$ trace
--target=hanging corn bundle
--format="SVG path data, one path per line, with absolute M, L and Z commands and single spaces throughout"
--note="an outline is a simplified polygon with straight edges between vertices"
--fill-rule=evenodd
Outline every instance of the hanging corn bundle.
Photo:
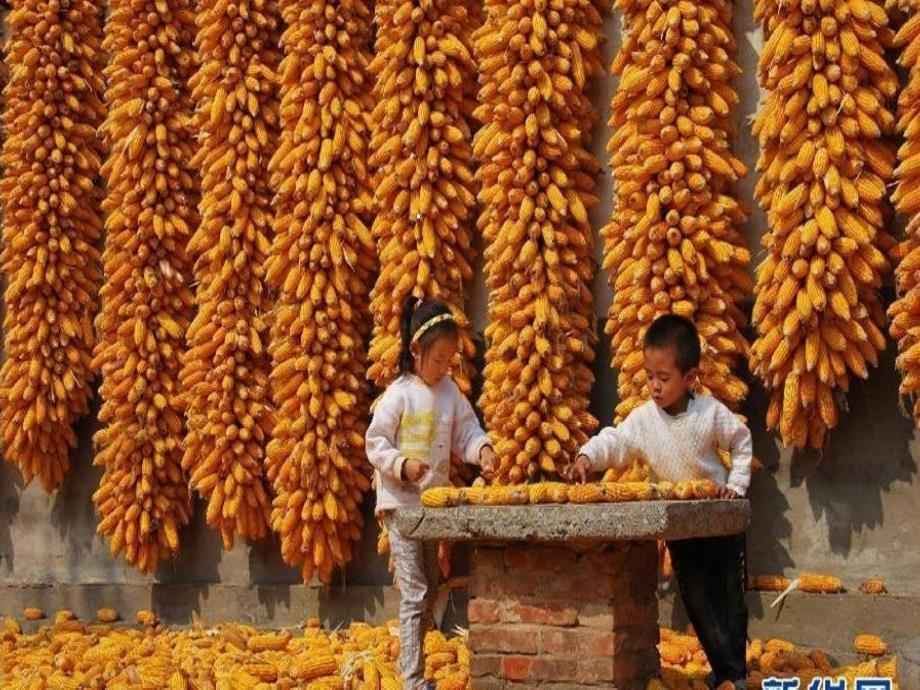
M 469 121 L 475 106 L 475 71 L 470 48 L 475 3 L 426 0 L 417 5 L 409 0 L 386 0 L 376 5 L 376 54 L 370 68 L 375 80 L 371 165 L 375 171 L 375 218 L 373 227 L 380 263 L 380 273 L 371 295 L 375 332 L 369 352 L 371 363 L 367 376 L 382 389 L 396 377 L 401 344 L 399 323 L 404 302 L 409 295 L 440 299 L 451 305 L 461 333 L 461 345 L 454 368 L 454 378 L 464 394 L 470 394 L 470 361 L 476 353 L 464 309 L 467 291 L 473 277 L 470 223 L 475 196 Z
M 9 40 L 5 60 L 10 73 L 4 96 L 3 180 L 0 186 L 3 208 L 1 268 L 5 285 L 4 360 L 0 375 L 0 446 L 6 461 L 19 466 L 26 484 L 37 478 L 48 493 L 58 487 L 69 467 L 69 452 L 78 442 L 71 425 L 88 410 L 92 376 L 93 320 L 98 307 L 98 294 L 102 279 L 98 245 L 102 228 L 100 209 L 102 194 L 96 183 L 103 153 L 96 131 L 106 114 L 98 95 L 102 93 L 101 9 L 98 3 L 86 0 L 40 2 L 25 0 L 14 2 L 8 17 Z
M 484 125 L 474 137 L 482 211 L 477 225 L 485 237 L 486 281 L 490 291 L 487 361 L 481 406 L 501 460 L 498 483 L 517 483 L 556 471 L 556 463 L 574 454 L 597 424 L 587 410 L 592 381 L 594 332 L 591 286 L 594 272 L 593 241 L 586 209 L 594 205 L 596 161 L 585 148 L 595 114 L 585 94 L 586 82 L 601 71 L 598 46 L 601 39 L 601 3 L 573 0 L 549 4 L 544 0 L 489 0 L 484 25 L 474 36 L 481 85 L 476 116 Z
M 197 47 L 201 67 L 190 83 L 198 110 L 199 149 L 192 165 L 202 172 L 201 224 L 187 247 L 195 262 L 197 315 L 190 325 L 180 387 L 187 399 L 187 432 L 183 468 L 190 476 L 190 486 L 208 501 L 207 524 L 220 529 L 225 547 L 232 548 L 235 534 L 252 541 L 268 534 L 271 505 L 263 477 L 264 451 L 272 426 L 268 384 L 269 362 L 267 347 L 269 301 L 264 276 L 270 244 L 271 194 L 268 183 L 268 163 L 276 145 L 278 122 L 277 76 L 280 15 L 276 3 L 263 0 L 222 0 L 199 5 Z
M 271 383 L 277 421 L 268 448 L 268 475 L 276 492 L 271 528 L 281 534 L 283 560 L 301 568 L 305 582 L 315 573 L 328 583 L 335 567 L 343 567 L 351 558 L 352 544 L 361 537 L 362 518 L 360 508 L 363 492 L 369 488 L 364 443 L 369 404 L 364 343 L 369 333 L 369 291 L 375 268 L 374 242 L 367 226 L 373 203 L 367 164 L 371 102 L 368 72 L 372 10 L 361 0 L 335 2 L 281 1 L 283 17 L 288 26 L 282 40 L 280 145 L 270 165 L 276 197 L 275 233 L 266 278 L 278 292 L 271 333 Z
M 906 138 L 897 155 L 898 166 L 895 172 L 898 184 L 893 196 L 896 208 L 908 221 L 904 240 L 897 248 L 898 263 L 895 272 L 898 299 L 889 308 L 891 336 L 898 342 L 899 355 L 897 365 L 903 376 L 900 388 L 900 395 L 912 401 L 912 411 L 915 421 L 920 419 L 920 340 L 917 336 L 920 319 L 920 215 L 920 195 L 916 191 L 920 185 L 920 61 L 920 4 L 914 0 L 902 0 L 905 20 L 895 36 L 894 43 L 901 52 L 899 62 L 908 72 L 908 84 L 899 95 L 897 130 Z
M 611 68 L 620 78 L 612 103 L 610 124 L 614 132 L 608 146 L 617 194 L 610 223 L 601 231 L 605 241 L 603 268 L 609 272 L 614 295 L 606 328 L 612 339 L 613 365 L 618 371 L 619 404 L 615 416 L 620 421 L 647 398 L 647 383 L 641 343 L 648 325 L 660 315 L 674 313 L 694 321 L 700 333 L 704 350 L 699 373 L 702 388 L 736 410 L 748 391 L 734 371 L 740 359 L 748 357 L 749 347 L 740 331 L 746 321 L 738 305 L 754 288 L 746 270 L 750 257 L 738 229 L 747 212 L 733 195 L 733 184 L 746 173 L 744 165 L 731 153 L 732 109 L 739 100 L 730 82 L 741 72 L 733 58 L 737 43 L 731 33 L 732 3 L 728 0 L 645 2 L 618 1 L 616 5 L 624 14 L 624 42 Z
M 890 38 L 885 10 L 878 0 L 839 2 L 831 0 L 756 1 L 755 18 L 763 24 L 767 40 L 760 58 L 760 80 L 768 96 L 753 128 L 761 143 L 757 199 L 767 212 L 770 229 L 763 240 L 769 254 L 758 270 L 757 295 L 753 318 L 759 336 L 753 346 L 752 368 L 772 392 L 767 421 L 787 446 L 821 448 L 828 430 L 835 427 L 852 375 L 865 379 L 884 345 L 884 314 L 878 293 L 891 239 L 884 231 L 886 186 L 893 176 L 893 152 L 882 138 L 894 130 L 894 118 L 885 105 L 898 89 L 898 79 L 883 57 Z
M 102 129 L 111 153 L 102 170 L 108 184 L 106 203 L 105 283 L 101 292 L 102 308 L 95 324 L 99 335 L 94 364 L 102 373 L 100 422 L 102 426 L 95 439 L 98 449 L 94 463 L 106 469 L 93 499 L 101 520 L 96 532 L 111 537 L 110 550 L 114 556 L 123 550 L 128 563 L 147 573 L 155 569 L 158 559 L 175 555 L 179 547 L 177 530 L 189 520 L 191 507 L 186 478 L 182 470 L 183 430 L 179 384 L 180 361 L 194 298 L 189 286 L 190 265 L 185 246 L 197 223 L 197 182 L 190 168 L 194 150 L 188 80 L 194 68 L 194 16 L 188 0 L 117 0 L 106 23 L 104 48 L 113 58 L 107 70 L 109 114 Z

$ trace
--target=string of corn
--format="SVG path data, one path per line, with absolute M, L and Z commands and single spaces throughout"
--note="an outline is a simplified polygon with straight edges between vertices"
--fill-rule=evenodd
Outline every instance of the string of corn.
M 756 1 L 755 18 L 762 23 L 767 40 L 760 57 L 759 75 L 767 96 L 753 128 L 762 150 L 758 165 L 761 175 L 754 193 L 766 211 L 770 228 L 763 240 L 769 254 L 758 269 L 754 321 L 758 336 L 753 346 L 752 369 L 772 393 L 766 421 L 769 429 L 777 429 L 784 443 L 797 449 L 822 447 L 827 431 L 835 427 L 853 375 L 865 379 L 884 346 L 884 313 L 878 294 L 892 239 L 884 232 L 886 187 L 893 175 L 894 152 L 883 138 L 893 131 L 895 122 L 885 103 L 898 91 L 898 79 L 884 59 L 884 49 L 891 39 L 883 4 L 876 0 L 855 0 L 843 3 L 830 0 Z
M 586 210 L 597 202 L 593 194 L 598 164 L 586 148 L 595 113 L 584 91 L 589 78 L 600 73 L 601 3 L 584 0 L 489 0 L 485 5 L 485 23 L 474 35 L 480 87 L 476 118 L 484 124 L 473 138 L 482 211 L 477 224 L 485 239 L 485 276 L 490 290 L 488 340 L 481 407 L 501 461 L 497 482 L 517 483 L 556 471 L 556 463 L 574 454 L 597 424 L 586 408 L 594 376 L 591 367 L 595 340 L 591 288 L 594 273 L 593 238 Z
M 103 150 L 95 131 L 105 116 L 102 94 L 101 7 L 91 0 L 15 0 L 7 17 L 9 39 L 4 51 L 9 77 L 4 93 L 2 165 L 4 169 L 0 188 L 3 210 L 0 268 L 5 285 L 4 360 L 0 373 L 0 446 L 6 461 L 19 467 L 26 484 L 37 478 L 47 493 L 59 486 L 69 467 L 69 450 L 78 444 L 72 424 L 88 411 L 92 376 L 93 320 L 99 305 L 98 294 L 102 279 L 98 247 L 102 231 L 101 192 L 97 184 Z
M 263 538 L 269 531 L 271 502 L 263 476 L 265 447 L 273 425 L 268 379 L 270 364 L 267 347 L 269 299 L 264 276 L 270 246 L 272 211 L 267 167 L 276 143 L 279 122 L 276 73 L 279 63 L 280 14 L 276 3 L 263 0 L 215 0 L 199 6 L 197 44 L 200 67 L 190 83 L 198 107 L 196 121 L 200 147 L 191 165 L 202 173 L 201 223 L 187 247 L 195 266 L 197 314 L 189 327 L 180 387 L 186 397 L 187 433 L 182 467 L 190 477 L 190 487 L 208 501 L 207 523 L 220 530 L 225 548 L 232 548 L 235 534 L 250 540 Z
M 897 247 L 895 275 L 897 298 L 889 308 L 890 334 L 898 343 L 897 366 L 903 377 L 899 387 L 900 395 L 912 402 L 912 411 L 915 421 L 920 419 L 920 349 L 917 328 L 920 323 L 920 275 L 917 271 L 920 266 L 920 198 L 915 192 L 920 182 L 920 98 L 920 64 L 920 4 L 911 0 L 901 0 L 904 19 L 894 39 L 894 45 L 900 51 L 899 64 L 908 71 L 908 83 L 899 94 L 897 130 L 905 139 L 897 153 L 897 167 L 895 171 L 897 186 L 893 194 L 893 201 L 898 212 L 908 219 L 904 241 Z
M 352 557 L 352 544 L 360 539 L 363 522 L 360 510 L 363 493 L 369 488 L 364 447 L 369 402 L 364 345 L 369 332 L 369 291 L 375 268 L 374 243 L 368 225 L 373 203 L 367 162 L 371 103 L 368 72 L 372 12 L 362 0 L 328 3 L 285 0 L 280 4 L 287 27 L 282 39 L 280 145 L 269 166 L 276 195 L 275 233 L 266 278 L 278 293 L 271 333 L 271 386 L 278 417 L 268 448 L 268 476 L 276 492 L 271 527 L 281 535 L 283 560 L 301 568 L 304 580 L 310 582 L 315 571 L 323 581 L 330 582 L 334 567 L 343 567 Z
M 108 185 L 106 200 L 105 282 L 101 292 L 102 308 L 96 322 L 98 337 L 94 365 L 102 374 L 100 424 L 95 440 L 97 451 L 94 463 L 105 470 L 93 500 L 100 518 L 96 533 L 110 537 L 111 554 L 124 552 L 126 561 L 144 572 L 154 571 L 158 559 L 175 555 L 179 547 L 177 530 L 189 521 L 191 506 L 186 477 L 182 470 L 183 430 L 179 382 L 180 360 L 193 303 L 186 243 L 197 222 L 198 183 L 191 166 L 194 149 L 188 80 L 194 69 L 194 14 L 188 0 L 116 1 L 106 22 L 103 48 L 112 58 L 106 72 L 109 113 L 102 130 L 111 153 L 102 170 Z
M 745 166 L 731 153 L 732 111 L 739 101 L 731 81 L 741 73 L 733 58 L 737 45 L 731 30 L 732 4 L 729 0 L 647 2 L 620 0 L 615 5 L 623 14 L 623 44 L 612 64 L 612 72 L 620 76 L 609 123 L 614 132 L 608 146 L 617 194 L 610 222 L 603 230 L 605 268 L 615 293 L 605 328 L 612 338 L 613 364 L 618 373 L 619 403 L 615 411 L 618 422 L 647 399 L 647 381 L 641 344 L 647 327 L 662 314 L 677 314 L 695 322 L 702 340 L 700 387 L 737 411 L 748 389 L 734 371 L 740 360 L 748 358 L 750 348 L 741 332 L 746 320 L 738 305 L 754 288 L 746 270 L 751 257 L 738 230 L 747 212 L 734 196 L 733 184 L 746 174 Z
M 472 161 L 470 120 L 475 104 L 475 68 L 470 49 L 472 28 L 477 19 L 478 5 L 470 2 L 386 0 L 375 5 L 377 27 L 375 55 L 369 69 L 375 80 L 370 164 L 375 173 L 374 198 L 377 211 L 373 225 L 381 270 L 371 294 L 374 328 L 369 354 L 368 378 L 382 389 L 396 377 L 401 346 L 400 321 L 402 306 L 408 296 L 442 299 L 451 307 L 461 331 L 461 345 L 454 366 L 453 377 L 464 394 L 470 394 L 471 359 L 476 355 L 464 306 L 473 275 L 473 241 L 469 224 L 476 199 Z

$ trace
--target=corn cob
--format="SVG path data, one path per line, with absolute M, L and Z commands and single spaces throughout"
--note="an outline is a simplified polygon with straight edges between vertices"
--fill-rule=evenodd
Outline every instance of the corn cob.
M 571 503 L 576 504 L 677 499 L 694 500 L 714 498 L 718 488 L 716 484 L 708 480 L 681 482 L 675 485 L 668 483 L 654 484 L 647 481 L 630 481 L 607 482 L 570 485 L 556 482 L 541 482 L 527 486 L 507 486 L 439 487 L 427 490 L 422 494 L 421 501 L 424 506 L 432 508 L 454 507 L 464 505 L 519 505 L 549 503 Z
M 441 299 L 450 305 L 460 328 L 461 346 L 454 364 L 453 377 L 465 395 L 470 393 L 471 359 L 476 353 L 463 307 L 474 275 L 470 221 L 475 200 L 469 121 L 475 104 L 475 69 L 470 48 L 470 35 L 478 14 L 477 3 L 436 0 L 418 6 L 409 0 L 386 0 L 375 5 L 377 27 L 375 56 L 369 68 L 374 79 L 373 133 L 369 163 L 375 173 L 374 199 L 377 212 L 373 225 L 381 271 L 371 294 L 374 328 L 369 354 L 368 377 L 382 389 L 396 377 L 401 344 L 399 323 L 403 304 L 409 295 Z
M 194 17 L 188 0 L 117 1 L 106 23 L 104 48 L 113 58 L 106 71 L 109 114 L 102 130 L 112 153 L 101 170 L 108 183 L 106 202 L 105 283 L 101 291 L 102 307 L 96 322 L 98 337 L 93 366 L 102 373 L 100 428 L 95 437 L 97 453 L 93 463 L 106 469 L 93 500 L 101 519 L 96 532 L 109 537 L 113 556 L 124 550 L 126 562 L 150 573 L 159 559 L 175 554 L 179 547 L 177 531 L 190 520 L 191 502 L 181 465 L 183 438 L 179 384 L 180 359 L 194 299 L 189 284 L 190 263 L 185 249 L 189 234 L 197 226 L 196 183 L 191 164 L 193 153 L 188 80 L 194 67 L 193 39 Z
M 833 593 L 844 592 L 845 589 L 840 579 L 834 576 L 804 573 L 798 576 L 798 589 L 803 592 L 816 593 Z
M 159 622 L 158 616 L 151 610 L 147 609 L 137 610 L 136 616 L 136 620 L 138 624 L 148 627 L 155 627 Z
M 102 228 L 100 206 L 103 194 L 95 182 L 101 167 L 102 147 L 96 132 L 106 113 L 98 95 L 102 93 L 101 6 L 91 0 L 53 1 L 17 0 L 8 16 L 9 41 L 5 57 L 11 76 L 4 92 L 3 178 L 0 187 L 3 209 L 0 269 L 5 287 L 4 360 L 0 373 L 0 448 L 7 461 L 18 466 L 27 484 L 37 477 L 48 493 L 60 484 L 69 466 L 68 451 L 78 443 L 71 424 L 87 412 L 91 394 L 93 333 L 92 320 L 98 308 L 98 294 L 102 279 L 98 245 Z
M 587 81 L 600 72 L 601 2 L 594 0 L 566 0 L 555 6 L 518 0 L 489 0 L 485 5 L 485 23 L 474 35 L 480 87 L 476 118 L 484 124 L 474 137 L 474 155 L 480 164 L 476 174 L 481 185 L 478 227 L 485 239 L 485 274 L 490 293 L 486 362 L 481 407 L 501 461 L 497 482 L 515 484 L 556 472 L 557 463 L 572 457 L 597 424 L 586 408 L 593 379 L 594 320 L 591 289 L 594 269 L 593 238 L 586 210 L 597 203 L 593 193 L 598 164 L 586 148 L 596 114 L 585 94 Z
M 277 74 L 280 14 L 275 1 L 223 0 L 199 5 L 197 46 L 201 66 L 189 84 L 198 107 L 196 121 L 200 146 L 192 165 L 202 171 L 201 223 L 187 247 L 195 263 L 197 314 L 189 327 L 180 385 L 186 400 L 187 432 L 183 465 L 192 486 L 208 503 L 207 523 L 220 530 L 225 548 L 232 548 L 235 534 L 252 541 L 267 536 L 270 518 L 270 498 L 263 478 L 264 450 L 273 424 L 268 385 L 267 313 L 270 307 L 265 277 L 272 214 L 267 165 L 276 143 L 278 124 Z M 229 33 L 238 37 L 232 44 L 224 39 Z
M 782 592 L 790 585 L 791 581 L 787 578 L 781 576 L 771 575 L 750 575 L 748 578 L 747 588 L 752 590 L 778 592 Z
M 865 594 L 876 595 L 887 594 L 887 589 L 885 584 L 880 578 L 869 578 L 862 583 L 859 588 L 859 592 Z
M 894 37 L 894 46 L 900 50 L 899 64 L 908 71 L 908 83 L 899 94 L 897 130 L 905 139 L 897 153 L 897 166 L 894 172 L 897 184 L 893 197 L 896 209 L 907 221 L 904 240 L 897 246 L 894 256 L 896 260 L 895 277 L 897 298 L 889 308 L 890 334 L 898 343 L 897 366 L 903 377 L 900 384 L 900 396 L 912 402 L 912 411 L 915 423 L 920 423 L 920 365 L 920 349 L 916 335 L 920 318 L 917 303 L 920 286 L 915 268 L 920 265 L 920 208 L 915 191 L 920 180 L 920 170 L 916 153 L 920 134 L 917 125 L 920 120 L 920 99 L 917 94 L 920 83 L 920 63 L 917 56 L 920 51 L 920 5 L 912 0 L 903 3 L 905 20 Z
M 110 608 L 101 608 L 97 610 L 96 615 L 97 620 L 104 623 L 113 623 L 119 620 L 119 616 L 118 612 Z
M 888 646 L 879 636 L 872 634 L 858 634 L 854 641 L 854 650 L 856 653 L 874 656 L 882 656 L 888 653 Z
M 23 616 L 25 620 L 32 621 L 40 620 L 44 617 L 44 613 L 40 608 L 36 607 L 26 607 L 23 612 Z
M 729 0 L 713 0 L 701 3 L 671 1 L 659 4 L 635 3 L 622 0 L 615 5 L 624 12 L 623 25 L 626 38 L 611 68 L 620 77 L 609 124 L 615 130 L 608 146 L 617 192 L 610 223 L 602 230 L 605 268 L 615 293 L 606 328 L 612 339 L 613 365 L 618 371 L 619 401 L 615 420 L 621 421 L 648 397 L 641 343 L 647 328 L 656 317 L 673 312 L 696 323 L 703 346 L 700 374 L 700 386 L 736 411 L 748 389 L 734 371 L 740 360 L 748 356 L 749 346 L 740 331 L 746 321 L 738 305 L 754 287 L 745 270 L 751 258 L 738 229 L 747 212 L 733 196 L 733 184 L 747 173 L 745 167 L 731 152 L 731 110 L 739 101 L 730 83 L 741 71 L 732 58 L 737 46 L 731 32 L 732 4 Z
M 310 581 L 315 571 L 328 583 L 335 567 L 342 567 L 351 559 L 353 543 L 361 537 L 361 497 L 369 487 L 363 441 L 369 400 L 363 344 L 368 334 L 368 288 L 375 268 L 374 243 L 367 225 L 372 206 L 367 160 L 370 98 L 367 80 L 371 11 L 362 0 L 334 4 L 284 0 L 280 5 L 288 28 L 282 40 L 280 145 L 269 166 L 276 195 L 275 234 L 267 270 L 267 280 L 278 292 L 271 334 L 272 392 L 277 420 L 267 452 L 269 477 L 275 492 L 271 527 L 281 535 L 283 559 L 301 568 L 304 581 Z
M 885 105 L 899 87 L 897 77 L 884 60 L 884 48 L 891 38 L 881 1 L 861 0 L 861 12 L 850 12 L 848 5 L 827 2 L 756 0 L 755 17 L 763 26 L 767 41 L 760 58 L 760 81 L 768 95 L 752 129 L 761 143 L 760 175 L 755 192 L 771 226 L 763 242 L 769 253 L 758 269 L 753 321 L 759 335 L 753 346 L 752 369 L 772 392 L 766 425 L 777 430 L 786 446 L 821 448 L 828 430 L 835 427 L 852 375 L 865 378 L 884 345 L 884 314 L 878 294 L 892 239 L 885 233 L 885 189 L 893 174 L 893 153 L 882 139 L 894 129 L 894 118 Z

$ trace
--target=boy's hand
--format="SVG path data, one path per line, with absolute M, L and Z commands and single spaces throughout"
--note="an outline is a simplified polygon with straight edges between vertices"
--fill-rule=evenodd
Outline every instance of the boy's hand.
M 563 478 L 570 482 L 577 481 L 582 484 L 586 483 L 592 469 L 590 461 L 587 456 L 583 454 L 579 454 L 574 461 L 565 467 L 562 471 Z
M 484 479 L 491 480 L 497 469 L 497 458 L 492 446 L 484 446 L 480 452 L 480 461 L 481 473 Z
M 717 496 L 721 499 L 735 499 L 742 498 L 736 492 L 727 486 L 723 486 L 719 488 Z
M 427 464 L 419 460 L 410 458 L 405 460 L 402 469 L 403 479 L 408 482 L 417 483 L 424 477 L 430 468 Z

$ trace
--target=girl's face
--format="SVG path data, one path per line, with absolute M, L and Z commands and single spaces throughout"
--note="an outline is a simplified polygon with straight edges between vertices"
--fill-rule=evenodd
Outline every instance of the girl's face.
M 414 361 L 414 371 L 428 386 L 436 386 L 450 371 L 451 362 L 458 349 L 459 344 L 458 337 L 453 335 L 443 335 L 435 340 L 424 354 L 417 342 L 411 344 L 410 348 Z
M 663 348 L 646 348 L 644 352 L 645 366 L 648 382 L 649 391 L 652 398 L 659 407 L 672 414 L 682 412 L 686 409 L 688 394 L 697 376 L 697 369 L 692 369 L 686 372 L 682 371 L 677 362 L 677 354 L 671 346 Z

